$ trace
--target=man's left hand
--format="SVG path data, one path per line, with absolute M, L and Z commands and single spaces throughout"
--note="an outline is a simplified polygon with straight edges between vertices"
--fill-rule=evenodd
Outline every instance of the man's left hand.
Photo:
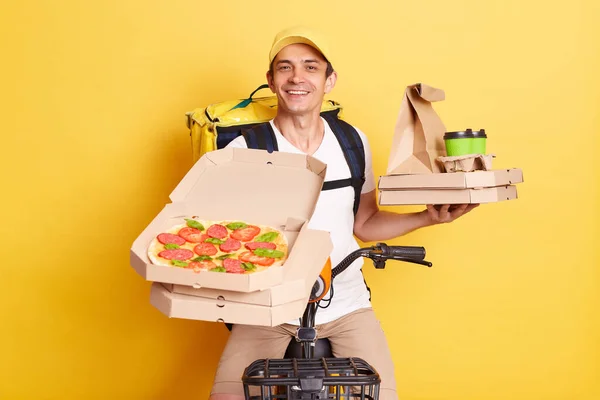
M 479 206 L 479 204 L 461 204 L 459 205 L 435 205 L 427 205 L 427 213 L 431 221 L 431 224 L 438 224 L 447 223 L 451 222 L 473 210 L 475 208 Z

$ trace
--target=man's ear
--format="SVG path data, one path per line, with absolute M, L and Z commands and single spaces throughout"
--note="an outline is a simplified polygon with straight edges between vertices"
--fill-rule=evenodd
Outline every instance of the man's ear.
M 337 74 L 334 70 L 332 73 L 326 80 L 324 93 L 327 94 L 331 92 L 335 86 L 337 79 Z
M 273 80 L 273 77 L 270 71 L 267 71 L 266 76 L 267 82 L 271 91 L 274 93 L 275 93 L 275 88 Z

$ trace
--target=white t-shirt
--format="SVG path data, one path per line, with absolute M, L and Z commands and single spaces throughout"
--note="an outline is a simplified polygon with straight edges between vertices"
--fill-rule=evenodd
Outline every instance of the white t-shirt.
M 349 254 L 360 247 L 353 236 L 354 215 L 353 211 L 354 201 L 354 189 L 350 185 L 343 188 L 321 191 L 314 213 L 307 225 L 311 228 L 330 232 L 333 248 L 330 258 L 333 268 Z M 371 306 L 369 293 L 361 271 L 364 259 L 360 258 L 333 280 L 334 297 L 327 308 L 318 308 L 315 323 L 320 324 L 332 321 L 359 309 Z M 327 165 L 325 182 L 342 179 L 351 178 L 350 170 L 338 141 L 327 122 L 323 119 L 325 130 L 324 137 L 320 146 L 312 156 L 319 160 Z M 362 193 L 367 193 L 375 189 L 375 183 L 372 168 L 372 161 L 370 147 L 367 139 L 363 132 L 355 127 L 362 140 L 365 151 L 365 182 L 362 189 Z M 279 151 L 283 152 L 305 154 L 289 142 L 270 121 L 271 126 L 275 134 Z M 227 147 L 248 148 L 242 135 L 231 141 Z M 288 322 L 298 325 L 299 320 Z M 321 305 L 326 305 L 326 301 L 322 301 Z M 328 299 L 330 295 L 326 295 L 324 300 Z

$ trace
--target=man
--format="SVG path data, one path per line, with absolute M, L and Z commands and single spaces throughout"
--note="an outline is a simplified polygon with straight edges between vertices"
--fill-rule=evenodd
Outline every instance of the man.
M 340 146 L 327 122 L 319 116 L 324 96 L 334 88 L 337 76 L 331 63 L 329 50 L 323 38 L 316 32 L 303 28 L 293 28 L 281 32 L 275 37 L 269 57 L 270 67 L 266 75 L 268 83 L 278 100 L 277 115 L 270 123 L 275 133 L 279 151 L 308 154 L 327 164 L 326 181 L 350 178 L 350 170 Z M 365 180 L 356 217 L 353 210 L 355 192 L 351 186 L 321 192 L 315 211 L 309 223 L 311 228 L 329 231 L 334 247 L 330 257 L 333 267 L 359 246 L 353 235 L 364 241 L 381 241 L 394 238 L 423 227 L 450 222 L 472 210 L 476 205 L 463 205 L 451 211 L 447 204 L 438 210 L 432 206 L 421 212 L 409 214 L 399 214 L 380 211 L 377 204 L 370 149 L 366 135 L 357 129 L 365 149 Z M 369 292 L 361 273 L 362 259 L 358 259 L 344 272 L 335 278 L 335 294 L 328 308 L 318 310 L 316 317 L 316 326 L 319 337 L 328 337 L 335 357 L 360 357 L 374 366 L 381 376 L 380 399 L 397 399 L 393 363 L 385 336 L 371 307 Z M 289 343 L 296 330 L 296 321 L 276 327 L 234 325 L 229 339 L 220 361 L 211 394 L 212 400 L 243 399 L 242 372 L 252 361 L 264 358 L 282 358 Z M 247 147 L 244 138 L 240 136 L 228 145 L 234 147 Z

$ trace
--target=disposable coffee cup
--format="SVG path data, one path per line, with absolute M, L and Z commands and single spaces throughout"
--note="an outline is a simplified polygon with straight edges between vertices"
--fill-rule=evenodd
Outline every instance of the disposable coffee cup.
M 471 154 L 472 143 L 474 136 L 471 129 L 464 130 L 466 131 L 446 132 L 444 138 L 446 148 L 446 152 L 448 156 L 460 156 L 464 155 Z
M 487 137 L 484 130 L 474 131 L 471 129 L 467 129 L 463 131 L 449 132 L 445 133 L 444 138 L 447 156 L 460 156 L 472 154 L 486 154 L 486 141 Z
M 473 154 L 486 154 L 486 146 L 487 136 L 484 129 L 480 129 L 479 131 L 473 131 L 474 139 L 473 137 L 472 143 L 472 147 L 471 149 Z

